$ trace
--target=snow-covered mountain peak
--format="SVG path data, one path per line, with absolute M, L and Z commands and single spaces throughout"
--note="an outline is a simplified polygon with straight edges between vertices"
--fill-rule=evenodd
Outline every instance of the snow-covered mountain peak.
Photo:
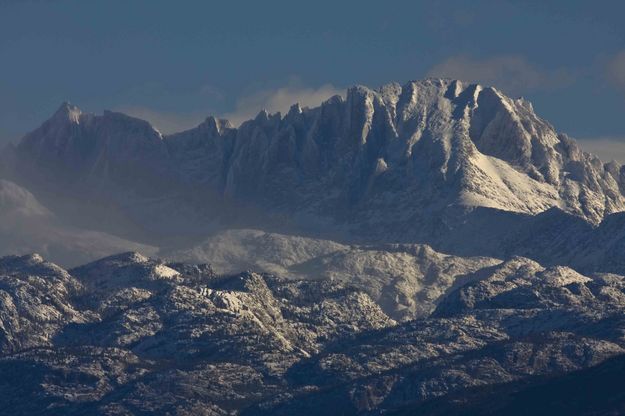
M 480 207 L 531 215 L 556 207 L 596 224 L 611 213 L 625 210 L 622 168 L 613 164 L 605 166 L 536 114 L 527 100 L 509 98 L 495 88 L 448 79 L 434 78 L 400 84 L 392 83 L 373 89 L 360 85 L 349 88 L 345 98 L 333 96 L 316 108 L 303 109 L 295 104 L 286 115 L 264 111 L 235 129 L 226 121 L 211 117 L 195 128 L 163 137 L 147 122 L 118 113 L 106 112 L 101 116 L 80 115 L 80 124 L 45 124 L 25 137 L 18 146 L 17 169 L 39 173 L 38 186 L 47 188 L 51 177 L 62 192 L 68 189 L 66 182 L 80 182 L 82 192 L 94 192 L 90 197 L 119 207 L 151 232 L 165 224 L 177 224 L 166 229 L 195 228 L 207 218 L 231 218 L 244 214 L 244 219 L 227 219 L 233 223 L 252 221 L 244 226 L 264 228 L 266 219 L 285 215 L 296 223 L 287 225 L 279 219 L 280 227 L 310 226 L 310 222 L 339 223 L 351 233 L 414 234 L 426 224 L 432 224 L 433 214 L 449 207 L 472 209 Z M 128 204 L 125 195 L 151 198 L 149 220 L 142 205 Z
M 134 251 L 131 251 L 109 256 L 99 261 L 105 262 L 126 263 L 136 263 L 141 264 L 149 262 L 149 258 L 138 252 Z
M 60 122 L 67 121 L 78 124 L 80 121 L 80 116 L 82 115 L 82 111 L 76 106 L 66 101 L 62 103 L 52 117 L 52 121 L 53 120 Z
M 44 261 L 43 257 L 37 253 L 31 253 L 26 255 L 16 256 L 12 256 L 2 257 L 2 265 L 9 264 L 15 265 L 17 264 L 21 264 L 26 267 L 43 263 Z
M 77 268 L 72 269 L 72 273 L 87 287 L 94 291 L 115 293 L 126 288 L 138 288 L 146 290 L 154 290 L 161 286 L 164 281 L 178 281 L 180 273 L 159 261 L 151 259 L 136 252 L 127 252 L 104 258 Z
M 229 129 L 233 129 L 234 127 L 229 120 L 217 118 L 213 116 L 208 116 L 197 128 L 205 131 L 212 135 L 220 135 L 224 130 Z
M 302 108 L 299 103 L 294 103 L 290 108 L 287 114 L 288 115 L 298 115 L 302 113 L 303 112 Z

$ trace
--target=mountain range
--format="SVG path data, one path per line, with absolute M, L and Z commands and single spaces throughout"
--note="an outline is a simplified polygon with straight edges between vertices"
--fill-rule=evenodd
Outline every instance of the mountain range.
M 623 168 L 614 162 L 606 163 L 580 150 L 576 143 L 537 116 L 526 99 L 510 99 L 494 88 L 448 80 L 432 79 L 389 85 L 373 90 L 360 86 L 347 89 L 346 98 L 333 96 L 317 108 L 303 109 L 296 105 L 285 115 L 262 112 L 236 129 L 226 121 L 210 117 L 195 129 L 164 136 L 146 122 L 119 113 L 85 114 L 67 102 L 47 121 L 3 153 L 4 176 L 29 190 L 50 210 L 73 225 L 168 249 L 202 241 L 209 234 L 235 228 L 247 228 L 352 243 L 426 243 L 439 250 L 456 254 L 504 257 L 520 253 L 545 262 L 571 263 L 581 257 L 563 258 L 564 253 L 544 253 L 583 235 L 584 245 L 596 238 L 598 224 L 612 228 L 625 208 Z M 549 230 L 540 233 L 546 224 L 557 224 L 557 236 Z M 472 239 L 476 232 L 489 238 Z M 537 245 L 536 253 L 526 252 Z
M 453 415 L 470 408 L 476 414 L 496 414 L 543 385 L 556 390 L 621 359 L 625 345 L 622 319 L 625 295 L 625 166 L 597 159 L 537 115 L 527 99 L 511 99 L 495 88 L 444 79 L 428 79 L 372 89 L 358 85 L 312 109 L 293 105 L 287 114 L 261 112 L 238 127 L 212 116 L 191 130 L 165 136 L 145 121 L 108 110 L 96 116 L 64 102 L 51 118 L 0 154 L 0 256 L 0 313 L 0 396 L 13 413 L 104 414 L 403 414 L 433 414 L 438 407 Z M 615 391 L 606 411 L 619 411 L 625 402 Z

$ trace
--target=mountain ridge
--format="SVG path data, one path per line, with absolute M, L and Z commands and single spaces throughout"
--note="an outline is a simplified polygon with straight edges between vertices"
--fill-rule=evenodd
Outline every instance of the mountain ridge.
M 535 214 L 555 205 L 596 225 L 607 214 L 625 210 L 625 200 L 621 192 L 621 168 L 613 164 L 605 164 L 581 151 L 574 142 L 534 114 L 531 104 L 523 99 L 511 100 L 493 88 L 452 80 L 429 79 L 405 84 L 389 84 L 374 90 L 361 86 L 349 87 L 345 99 L 336 95 L 313 109 L 301 109 L 296 105 L 284 116 L 261 111 L 257 117 L 234 128 L 227 121 L 209 117 L 197 127 L 178 133 L 163 136 L 146 121 L 107 111 L 101 116 L 83 114 L 76 108 L 64 103 L 53 118 L 22 139 L 15 149 L 21 164 L 31 160 L 41 166 L 53 165 L 47 173 L 55 174 L 72 165 L 64 182 L 73 185 L 77 176 L 85 179 L 84 188 L 122 185 L 117 191 L 130 191 L 148 196 L 164 195 L 150 182 L 161 181 L 165 187 L 194 188 L 219 199 L 259 207 L 261 212 L 280 207 L 286 213 L 296 213 L 343 222 L 347 216 L 358 216 L 351 229 L 362 228 L 375 213 L 362 207 L 384 196 L 383 188 L 397 188 L 399 195 L 394 199 L 407 199 L 410 204 L 436 209 L 450 203 L 462 206 L 487 206 L 510 211 Z M 417 198 L 406 194 L 412 188 L 429 198 Z M 294 187 L 302 189 L 302 195 L 285 191 Z
M 433 314 L 401 322 L 389 318 L 368 294 L 350 285 L 328 279 L 312 280 L 287 279 L 251 271 L 219 276 L 207 264 L 168 263 L 132 252 L 107 257 L 66 271 L 38 255 L 0 257 L 0 397 L 7 411 L 20 414 L 98 414 L 107 415 L 153 413 L 226 415 L 303 414 L 380 414 L 402 409 L 427 410 L 433 399 L 466 397 L 489 400 L 488 391 L 540 386 L 541 380 L 593 367 L 625 357 L 624 325 L 625 285 L 623 276 L 605 274 L 582 275 L 567 267 L 546 267 L 522 257 L 482 268 L 470 279 L 461 282 L 442 295 Z
M 209 236 L 231 229 L 255 229 L 277 234 L 301 236 L 347 244 L 426 244 L 441 252 L 463 256 L 483 256 L 505 259 L 513 255 L 525 255 L 546 264 L 566 264 L 592 271 L 599 263 L 592 247 L 598 235 L 620 235 L 612 218 L 625 210 L 623 166 L 602 161 L 582 151 L 575 142 L 536 115 L 529 101 L 509 98 L 494 88 L 452 80 L 431 79 L 400 84 L 392 83 L 373 90 L 361 85 L 349 88 L 345 97 L 333 96 L 316 108 L 303 108 L 296 104 L 285 114 L 262 112 L 235 128 L 226 120 L 209 117 L 195 128 L 163 136 L 146 121 L 108 111 L 101 115 L 85 114 L 67 102 L 48 120 L 3 155 L 4 176 L 32 192 L 45 207 L 72 226 L 94 230 L 171 251 L 200 244 Z M 563 247 L 588 247 L 576 256 L 562 254 Z M 622 272 L 619 260 L 603 271 Z M 625 244 L 621 240 L 611 240 L 614 248 Z M 475 235 L 489 236 L 476 240 Z

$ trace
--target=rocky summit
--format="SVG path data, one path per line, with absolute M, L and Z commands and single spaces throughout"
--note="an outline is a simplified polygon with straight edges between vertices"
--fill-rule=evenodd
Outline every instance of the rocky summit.
M 145 121 L 107 110 L 103 115 L 86 113 L 65 102 L 52 117 L 1 154 L 4 178 L 34 197 L 20 202 L 28 207 L 42 205 L 52 213 L 51 226 L 84 240 L 81 230 L 100 234 L 87 241 L 98 241 L 87 251 L 82 244 L 59 249 L 44 236 L 16 231 L 15 242 L 69 266 L 124 250 L 151 252 L 190 249 L 214 234 L 240 228 L 354 244 L 421 243 L 450 254 L 504 258 L 519 254 L 550 265 L 562 264 L 592 270 L 596 265 L 596 234 L 619 233 L 618 219 L 625 207 L 625 170 L 615 162 L 605 163 L 580 149 L 576 143 L 537 115 L 528 100 L 509 98 L 495 88 L 444 79 L 428 79 L 370 89 L 359 85 L 348 89 L 345 97 L 335 95 L 316 108 L 302 108 L 296 103 L 287 114 L 261 112 L 235 129 L 228 121 L 210 117 L 196 128 L 165 136 Z M 620 272 L 612 259 L 606 271 Z M 622 246 L 622 238 L 605 243 Z
M 360 86 L 349 88 L 345 99 L 336 95 L 315 109 L 303 109 L 295 104 L 286 115 L 262 113 L 235 129 L 227 121 L 210 118 L 194 129 L 165 137 L 144 121 L 108 111 L 101 116 L 82 113 L 77 107 L 64 103 L 50 120 L 22 139 L 16 150 L 20 170 L 32 175 L 53 174 L 68 192 L 87 189 L 92 192 L 132 191 L 144 196 L 180 193 L 180 199 L 190 187 L 223 202 L 232 201 L 260 207 L 259 215 L 300 212 L 325 220 L 346 221 L 353 232 L 362 232 L 361 227 L 379 225 L 399 227 L 424 219 L 426 212 L 452 204 L 467 207 L 486 207 L 533 215 L 555 206 L 597 224 L 607 215 L 625 209 L 620 166 L 605 164 L 583 152 L 573 142 L 535 114 L 530 103 L 522 99 L 510 99 L 494 88 L 449 80 L 433 79 L 388 85 L 375 90 Z M 163 185 L 176 186 L 174 192 Z
M 537 115 L 528 100 L 509 98 L 495 88 L 448 79 L 428 79 L 372 89 L 357 85 L 311 109 L 294 104 L 287 114 L 261 112 L 238 127 L 212 116 L 191 130 L 165 136 L 145 121 L 109 110 L 96 116 L 65 102 L 49 120 L 1 153 L 0 168 L 0 311 L 0 411 L 9 414 L 94 415 L 233 415 L 404 414 L 408 415 L 625 413 L 625 402 L 620 385 L 625 358 L 625 169 L 615 162 L 603 163 Z

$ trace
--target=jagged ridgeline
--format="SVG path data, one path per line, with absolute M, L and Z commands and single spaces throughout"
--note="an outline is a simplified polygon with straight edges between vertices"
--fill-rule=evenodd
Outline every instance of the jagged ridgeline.
M 601 378 L 622 376 L 625 324 L 625 170 L 615 162 L 603 163 L 537 115 L 528 101 L 506 97 L 498 89 L 451 80 L 430 79 L 372 89 L 356 86 L 312 109 L 294 105 L 286 115 L 262 113 L 237 127 L 213 117 L 187 131 L 164 136 L 145 121 L 119 113 L 88 114 L 65 102 L 48 121 L 2 152 L 0 190 L 0 255 L 17 254 L 0 260 L 0 408 L 12 414 L 187 414 L 192 415 L 395 414 L 499 414 L 518 409 L 523 397 L 539 398 L 542 390 L 553 392 L 553 401 L 542 398 L 547 414 L 583 409 L 565 389 L 588 380 L 601 388 L 601 410 L 624 414 L 622 394 Z
M 378 241 L 428 242 L 449 233 L 450 221 L 480 223 L 484 210 L 534 216 L 553 207 L 595 225 L 610 214 L 624 210 L 621 168 L 615 163 L 606 164 L 579 149 L 577 145 L 535 114 L 530 103 L 522 99 L 510 99 L 494 88 L 448 80 L 431 79 L 400 84 L 389 84 L 375 91 L 361 86 L 348 89 L 346 97 L 334 96 L 319 107 L 305 110 L 295 104 L 286 115 L 262 113 L 234 129 L 227 121 L 210 118 L 192 130 L 164 136 L 146 122 L 120 113 L 84 114 L 77 107 L 64 103 L 53 117 L 20 141 L 6 164 L 13 177 L 49 204 L 59 205 L 58 196 L 89 207 L 83 215 L 90 226 L 111 229 L 145 239 L 179 234 L 200 233 L 219 224 L 307 232 Z M 124 226 L 114 226 L 123 219 Z

